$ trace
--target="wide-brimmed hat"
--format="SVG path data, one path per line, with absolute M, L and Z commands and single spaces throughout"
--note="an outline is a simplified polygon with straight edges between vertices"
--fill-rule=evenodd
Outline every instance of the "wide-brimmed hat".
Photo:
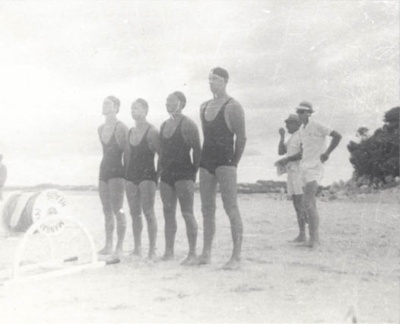
M 306 111 L 310 113 L 313 113 L 314 111 L 311 103 L 307 101 L 301 101 L 299 105 L 296 108 L 297 111 Z

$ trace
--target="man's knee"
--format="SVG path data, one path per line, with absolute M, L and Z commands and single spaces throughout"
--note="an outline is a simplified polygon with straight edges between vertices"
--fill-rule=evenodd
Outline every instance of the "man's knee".
M 106 230 L 111 231 L 113 231 L 115 227 L 115 224 L 114 219 L 110 218 L 111 219 L 108 219 L 105 223 Z
M 133 222 L 137 222 L 142 220 L 142 216 L 141 213 L 136 212 L 132 212 L 131 210 L 131 218 Z
M 188 211 L 182 211 L 182 216 L 186 223 L 187 222 L 191 222 L 195 221 L 195 218 L 192 212 Z
M 124 213 L 120 213 L 118 214 L 117 215 L 117 224 L 121 226 L 126 226 L 126 218 Z
M 294 206 L 296 207 L 294 208 L 301 208 L 303 204 L 303 199 L 304 201 L 303 195 L 293 195 L 292 197 Z
M 240 215 L 239 213 L 239 209 L 237 204 L 224 204 L 224 209 L 228 216 L 236 217 L 236 215 Z
M 215 212 L 216 208 L 216 204 L 211 202 L 207 202 L 207 203 L 202 202 L 202 204 L 201 208 L 203 216 L 208 217 L 206 216 L 213 215 Z
M 315 198 L 315 197 L 311 195 L 307 195 L 303 200 L 303 204 L 302 202 L 303 207 L 307 212 L 312 211 L 314 210 L 316 205 Z
M 154 209 L 152 208 L 148 208 L 150 209 L 144 209 L 143 212 L 145 217 L 148 223 L 149 222 L 154 222 L 156 221 L 155 216 Z
M 123 205 L 122 207 L 123 203 L 118 202 L 113 204 L 112 205 L 112 212 L 118 217 L 119 214 L 124 214 Z
M 175 203 L 173 199 L 168 199 L 164 197 L 162 200 L 162 204 L 164 213 L 174 213 L 176 209 L 176 201 Z
M 242 231 L 243 227 L 243 225 L 241 217 L 239 211 L 236 212 L 231 214 L 228 214 L 230 221 L 230 222 L 232 229 Z
M 111 217 L 113 214 L 112 208 L 109 206 L 103 206 L 103 211 L 104 215 Z

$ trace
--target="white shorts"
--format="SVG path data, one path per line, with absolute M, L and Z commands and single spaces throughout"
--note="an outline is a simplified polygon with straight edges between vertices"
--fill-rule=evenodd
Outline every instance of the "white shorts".
M 307 166 L 301 166 L 301 167 L 300 171 L 303 184 L 303 188 L 307 183 L 315 181 L 319 184 L 322 179 L 324 172 L 324 168 L 322 163 L 319 163 L 311 167 Z
M 300 170 L 288 170 L 287 181 L 287 191 L 288 195 L 299 195 L 303 194 L 303 182 L 301 176 Z

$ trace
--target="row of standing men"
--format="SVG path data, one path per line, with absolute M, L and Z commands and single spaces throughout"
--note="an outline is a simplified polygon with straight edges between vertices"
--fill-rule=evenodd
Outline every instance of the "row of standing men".
M 244 110 L 238 101 L 228 95 L 226 91 L 229 74 L 224 68 L 216 67 L 209 72 L 209 84 L 213 97 L 201 105 L 200 114 L 204 140 L 201 147 L 199 132 L 195 123 L 181 112 L 186 106 L 186 96 L 180 91 L 173 92 L 167 97 L 166 108 L 171 117 L 162 124 L 159 131 L 147 121 L 148 103 L 140 98 L 132 102 L 131 113 L 136 125 L 129 130 L 117 117 L 121 101 L 112 95 L 104 99 L 102 111 L 106 121 L 98 129 L 103 151 L 99 177 L 99 193 L 105 217 L 105 247 L 98 253 L 121 255 L 126 231 L 126 218 L 122 208 L 125 190 L 132 219 L 134 242 L 133 255 L 141 255 L 141 235 L 143 227 L 142 213 L 146 219 L 149 239 L 148 259 L 155 259 L 157 232 L 157 223 L 154 210 L 155 196 L 158 181 L 162 201 L 165 224 L 165 250 L 162 260 L 171 260 L 174 256 L 174 245 L 177 228 L 176 209 L 178 201 L 185 222 L 189 248 L 188 254 L 181 264 L 197 265 L 210 263 L 213 238 L 215 233 L 215 221 L 217 186 L 219 187 L 225 211 L 230 221 L 233 244 L 232 256 L 225 265 L 224 269 L 235 269 L 240 267 L 240 258 L 243 233 L 243 226 L 237 200 L 237 167 L 246 145 L 246 135 Z M 204 233 L 203 250 L 200 256 L 196 255 L 198 225 L 193 211 L 194 185 L 198 172 Z M 115 249 L 112 242 L 116 223 L 117 241 Z M 157 167 L 154 160 L 158 154 Z

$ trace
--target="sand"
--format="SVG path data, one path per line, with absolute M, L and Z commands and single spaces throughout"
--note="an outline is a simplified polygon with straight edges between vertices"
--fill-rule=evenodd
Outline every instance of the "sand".
M 358 322 L 398 323 L 400 318 L 399 265 L 400 250 L 399 235 L 399 202 L 395 199 L 387 204 L 379 200 L 360 202 L 331 201 L 318 203 L 321 216 L 320 233 L 322 244 L 317 251 L 287 243 L 297 235 L 297 226 L 291 201 L 274 200 L 264 194 L 238 195 L 245 228 L 242 269 L 234 271 L 220 270 L 228 259 L 232 248 L 229 223 L 219 200 L 217 210 L 217 230 L 211 265 L 192 267 L 180 266 L 187 252 L 184 223 L 179 213 L 178 231 L 175 251 L 176 257 L 174 261 L 153 263 L 129 255 L 133 247 L 131 224 L 129 217 L 124 256 L 120 263 L 65 276 L 15 285 L 7 285 L 4 276 L 0 292 L 0 323 L 67 323 L 188 322 L 212 322 L 237 323 L 241 322 L 288 323 L 334 323 L 351 322 L 351 316 L 345 319 L 349 311 L 357 317 Z M 104 237 L 103 218 L 97 192 L 65 192 L 71 215 L 79 219 L 91 233 L 98 248 L 102 247 Z M 0 241 L 1 247 L 0 268 L 3 272 L 10 269 L 13 255 L 21 237 L 2 237 Z M 162 206 L 157 195 L 156 210 L 159 228 L 157 256 L 162 256 L 164 246 Z M 202 221 L 199 198 L 196 193 L 195 208 L 199 226 L 199 253 L 202 246 Z M 144 253 L 149 247 L 145 228 L 143 234 Z

